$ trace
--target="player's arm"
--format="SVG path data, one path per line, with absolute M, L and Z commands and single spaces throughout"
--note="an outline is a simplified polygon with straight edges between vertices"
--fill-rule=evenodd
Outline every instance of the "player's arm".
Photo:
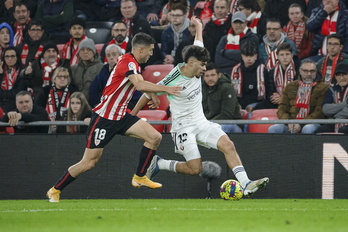
M 132 74 L 128 76 L 129 79 L 133 84 L 137 90 L 143 92 L 157 93 L 164 92 L 173 95 L 178 96 L 182 88 L 183 87 L 177 86 L 173 86 L 157 85 L 155 84 L 144 80 L 141 74 Z
M 149 108 L 157 108 L 160 102 L 160 101 L 156 94 L 154 93 L 144 93 L 138 101 L 135 107 L 132 109 L 131 114 L 133 115 L 137 115 L 142 108 L 147 104 L 150 104 Z
M 191 22 L 194 26 L 195 25 L 196 32 L 195 35 L 194 45 L 201 46 L 199 47 L 204 47 L 203 40 L 203 27 L 202 23 L 199 18 L 195 17 L 197 16 L 192 16 L 191 18 Z

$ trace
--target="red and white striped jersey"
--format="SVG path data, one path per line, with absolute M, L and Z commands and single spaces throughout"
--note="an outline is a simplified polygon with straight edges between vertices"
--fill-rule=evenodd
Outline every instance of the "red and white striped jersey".
M 128 78 L 129 75 L 134 74 L 141 74 L 141 68 L 138 63 L 134 57 L 130 52 L 126 54 L 121 56 L 118 61 L 117 64 L 110 75 L 107 82 L 102 94 L 101 101 L 93 110 L 95 112 L 100 116 L 107 119 L 112 120 L 119 120 L 125 115 L 129 101 L 130 101 L 135 91 L 135 87 L 132 83 Z

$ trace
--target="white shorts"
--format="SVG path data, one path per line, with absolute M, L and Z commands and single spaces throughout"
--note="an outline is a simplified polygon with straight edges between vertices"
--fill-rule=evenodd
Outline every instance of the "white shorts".
M 226 134 L 226 133 L 222 131 L 220 125 L 212 122 L 207 121 L 194 128 L 193 126 L 189 127 L 183 128 L 175 132 L 172 132 L 172 137 L 174 142 L 175 148 L 175 152 L 179 154 L 183 155 L 186 161 L 201 158 L 200 151 L 199 153 L 198 145 L 204 146 L 204 147 L 217 149 L 217 143 L 220 137 Z

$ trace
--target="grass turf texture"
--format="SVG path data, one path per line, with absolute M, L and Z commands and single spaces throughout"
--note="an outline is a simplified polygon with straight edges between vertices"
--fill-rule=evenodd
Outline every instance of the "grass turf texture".
M 181 199 L 161 200 L 157 199 L 145 200 L 138 199 L 116 200 L 63 200 L 59 203 L 52 203 L 42 200 L 0 200 L 0 231 L 9 232 L 42 232 L 68 232 L 72 231 L 76 232 L 137 231 L 165 232 L 172 231 L 257 231 L 278 232 L 282 231 L 311 232 L 329 231 L 344 232 L 348 231 L 348 200 L 338 200 L 269 199 L 265 200 L 255 199 L 243 199 L 239 201 L 225 201 L 221 199 Z

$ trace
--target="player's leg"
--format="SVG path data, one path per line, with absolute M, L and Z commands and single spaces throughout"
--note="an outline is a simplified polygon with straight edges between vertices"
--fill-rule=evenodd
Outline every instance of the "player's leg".
M 153 182 L 145 176 L 148 168 L 150 165 L 151 161 L 156 154 L 156 151 L 162 139 L 162 135 L 156 130 L 148 123 L 142 120 L 139 120 L 133 124 L 125 133 L 125 135 L 141 139 L 145 141 L 143 146 L 140 152 L 139 161 L 136 171 L 135 175 L 133 176 L 132 183 L 133 187 L 141 187 L 143 186 L 151 188 L 160 188 L 162 185 L 159 183 Z
M 51 189 L 50 188 L 46 195 L 49 199 L 50 202 L 59 202 L 60 198 L 60 194 L 63 189 L 72 182 L 81 174 L 93 168 L 99 160 L 102 154 L 103 148 L 98 148 L 92 149 L 86 148 L 82 159 L 77 163 L 69 167 L 67 172 L 63 174 L 63 175 Z

